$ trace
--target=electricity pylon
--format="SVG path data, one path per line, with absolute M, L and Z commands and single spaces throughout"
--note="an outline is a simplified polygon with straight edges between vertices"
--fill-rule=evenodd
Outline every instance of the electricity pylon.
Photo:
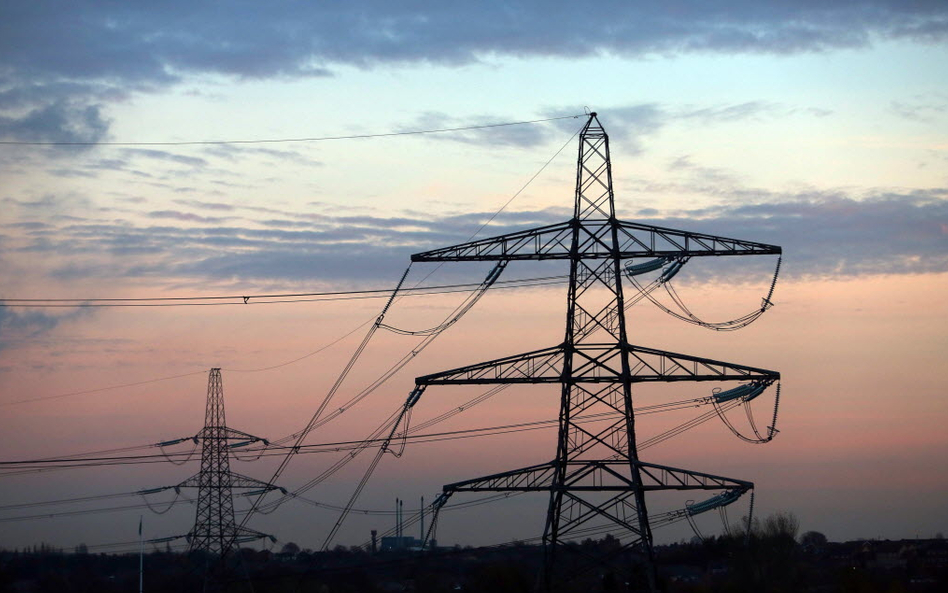
M 443 486 L 439 507 L 455 492 L 549 492 L 549 505 L 543 537 L 545 562 L 540 587 L 550 591 L 573 576 L 556 573 L 584 566 L 564 562 L 563 548 L 585 553 L 580 547 L 566 544 L 599 524 L 625 533 L 621 548 L 612 552 L 612 560 L 630 552 L 639 562 L 622 566 L 631 586 L 657 591 L 657 579 L 645 493 L 666 490 L 717 490 L 739 495 L 754 487 L 751 482 L 642 462 L 637 453 L 631 385 L 641 382 L 706 381 L 749 381 L 767 385 L 779 379 L 778 372 L 631 345 L 628 341 L 622 281 L 623 260 L 646 257 L 683 259 L 688 257 L 781 254 L 778 246 L 623 221 L 616 219 L 608 138 L 595 113 L 591 113 L 580 135 L 573 219 L 566 222 L 414 254 L 412 262 L 547 260 L 568 260 L 570 265 L 565 338 L 560 345 L 416 378 L 417 388 L 453 384 L 561 384 L 561 394 L 556 457 L 549 462 Z M 606 423 L 584 424 L 581 417 L 600 415 L 609 419 Z
M 174 489 L 189 488 L 198 488 L 198 499 L 194 526 L 188 535 L 189 551 L 201 550 L 219 555 L 222 560 L 237 544 L 271 536 L 243 527 L 237 527 L 234 517 L 233 488 L 248 488 L 268 492 L 279 487 L 230 471 L 230 448 L 254 442 L 267 442 L 263 439 L 226 426 L 222 382 L 220 368 L 211 368 L 209 376 L 204 428 L 195 436 L 202 444 L 201 468 L 198 473 L 177 485 Z M 232 445 L 231 440 L 241 441 Z

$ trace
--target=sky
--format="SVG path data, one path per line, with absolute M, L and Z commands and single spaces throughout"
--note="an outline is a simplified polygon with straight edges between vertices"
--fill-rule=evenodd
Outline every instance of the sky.
M 643 302 L 629 310 L 632 343 L 781 371 L 780 434 L 764 447 L 739 442 L 718 420 L 643 452 L 642 459 L 756 482 L 755 512 L 789 511 L 831 539 L 927 537 L 948 530 L 948 440 L 943 363 L 948 346 L 948 6 L 943 2 L 811 2 L 389 3 L 35 2 L 0 2 L 0 298 L 128 298 L 361 290 L 394 287 L 415 252 L 568 219 L 572 208 L 578 130 L 594 110 L 610 137 L 617 211 L 625 219 L 782 245 L 784 258 L 772 309 L 746 330 L 725 334 L 685 325 Z M 202 426 L 208 368 L 222 366 L 228 421 L 232 427 L 275 440 L 300 429 L 330 388 L 384 301 L 369 300 L 164 308 L 0 308 L 0 461 L 34 459 L 149 444 L 194 434 Z M 563 338 L 564 285 L 490 291 L 476 307 L 376 393 L 308 437 L 312 444 L 363 438 L 403 402 L 418 375 L 555 344 Z M 556 433 L 541 431 L 410 445 L 401 458 L 386 458 L 356 507 L 389 510 L 395 498 L 431 500 L 443 484 L 552 459 Z M 0 476 L 0 506 L 133 491 L 178 483 L 198 470 L 194 463 L 100 467 Z M 689 262 L 676 287 L 695 312 L 712 320 L 735 318 L 758 306 L 773 275 L 774 258 Z M 136 540 L 139 510 L 3 523 L 0 546 L 107 544 Z M 481 545 L 540 534 L 546 500 L 520 497 L 446 515 L 437 534 L 442 542 Z M 436 427 L 457 430 L 555 418 L 559 394 L 547 387 L 512 388 Z M 333 511 L 292 501 L 248 526 L 315 549 L 337 518 Z M 333 402 L 349 399 L 418 344 L 418 338 L 379 333 Z M 397 300 L 385 321 L 408 330 L 436 326 L 465 296 L 448 294 Z M 488 268 L 477 264 L 412 265 L 408 284 L 480 283 Z M 306 496 L 324 504 L 344 505 L 369 461 L 361 457 Z M 169 145 L 175 142 L 321 138 L 478 126 L 534 120 L 546 122 L 430 134 L 280 143 Z M 435 417 L 480 393 L 474 388 L 431 388 L 416 407 L 413 422 Z M 335 542 L 353 546 L 394 525 L 391 516 L 361 514 L 349 520 Z M 281 477 L 281 486 L 297 488 L 339 458 L 340 453 L 298 456 Z M 149 538 L 186 533 L 194 506 L 180 503 L 165 515 L 144 515 Z M 562 263 L 508 265 L 504 279 L 564 274 Z M 703 397 L 709 386 L 643 388 L 641 398 Z M 235 471 L 267 480 L 275 458 L 235 462 Z M 638 423 L 641 441 L 688 416 L 643 420 Z M 655 535 L 660 544 L 691 536 L 674 526 Z M 773 413 L 770 393 L 753 404 L 758 419 Z M 174 379 L 63 397 L 50 397 L 180 375 Z M 717 516 L 701 518 L 708 533 L 721 532 Z M 744 499 L 729 510 L 732 520 L 748 511 Z M 28 512 L 0 509 L 0 520 Z

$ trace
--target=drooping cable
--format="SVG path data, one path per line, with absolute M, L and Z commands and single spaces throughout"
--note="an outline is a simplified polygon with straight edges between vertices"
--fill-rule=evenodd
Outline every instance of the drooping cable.
M 393 426 L 386 440 L 380 445 L 379 449 L 334 525 L 325 539 L 321 549 L 326 551 L 364 489 L 386 452 L 390 452 L 398 458 L 404 451 L 405 445 L 404 438 L 398 451 L 390 449 L 390 444 L 396 436 L 396 432 L 404 419 L 404 427 L 401 435 L 408 435 L 411 411 L 424 389 L 416 387 L 409 396 Z
M 446 420 L 483 402 L 506 389 L 509 385 L 499 385 L 452 409 L 412 427 L 404 437 L 405 441 L 419 444 L 523 432 L 557 427 L 558 419 L 553 419 L 443 432 L 416 434 L 416 433 Z M 67 458 L 50 458 L 39 460 L 0 461 L 0 466 L 27 467 L 33 472 L 38 468 L 55 466 L 51 469 L 67 469 L 77 467 L 93 467 L 161 462 L 165 456 L 160 455 L 145 455 L 89 458 L 78 460 Z M 286 446 L 271 444 L 246 450 L 255 457 L 284 455 L 280 451 L 295 450 L 296 454 L 339 452 L 357 450 L 373 447 L 382 441 L 378 434 L 384 429 L 390 427 L 390 422 L 395 418 L 395 413 L 368 437 L 361 440 L 323 443 L 295 446 Z M 683 410 L 710 404 L 710 397 L 692 399 L 635 407 L 635 413 L 640 416 Z M 603 412 L 596 414 L 583 415 L 575 418 L 578 423 L 609 421 L 622 416 L 617 412 Z M 714 416 L 710 412 L 706 418 L 700 417 L 689 422 L 702 422 Z M 1 476 L 14 475 L 18 472 L 2 472 Z M 671 430 L 679 430 L 689 427 L 682 425 Z M 170 455 L 189 455 L 184 452 Z M 662 433 L 664 437 L 676 436 Z
M 205 373 L 204 369 L 188 373 L 126 384 L 27 399 L 10 402 L 0 402 L 0 406 L 21 404 L 94 393 L 168 380 Z M 563 145 L 496 211 L 470 236 L 469 240 L 473 239 L 485 228 L 523 192 L 556 158 L 571 142 L 580 133 L 581 129 L 577 129 Z M 293 364 L 316 354 L 347 337 L 371 321 L 367 321 L 338 339 L 323 347 L 296 359 L 287 362 L 260 368 L 246 370 L 230 368 L 230 372 L 256 372 L 270 370 Z M 566 277 L 560 276 L 527 280 L 536 280 L 538 285 L 558 282 Z M 421 280 L 418 285 L 432 275 L 443 264 L 439 264 Z M 425 289 L 417 285 L 408 290 L 416 291 Z M 235 298 L 240 298 L 241 302 L 245 302 L 243 295 Z M 28 301 L 31 299 L 17 299 L 21 301 Z M 5 306 L 1 298 L 0 306 Z M 376 291 L 386 293 L 388 290 Z M 388 302 L 386 308 L 392 303 Z M 520 282 L 515 280 L 510 282 Z
M 659 278 L 658 284 L 664 287 L 667 293 L 680 311 L 675 311 L 662 303 L 651 294 L 656 284 L 649 285 L 652 290 L 643 287 L 635 277 L 638 274 L 630 272 L 627 267 L 627 276 L 638 291 L 636 302 L 642 298 L 648 298 L 654 305 L 667 314 L 687 323 L 718 331 L 735 331 L 746 327 L 755 321 L 765 312 L 773 306 L 772 298 L 782 262 L 782 256 L 779 255 L 769 290 L 766 296 L 762 298 L 761 307 L 735 319 L 719 322 L 710 322 L 703 320 L 694 314 L 686 305 L 676 291 L 670 279 Z
M 480 299 L 493 285 L 502 273 L 508 262 L 505 260 L 500 260 L 493 268 L 478 288 L 469 295 L 455 310 L 445 321 L 434 327 L 423 330 L 407 330 L 398 328 L 385 324 L 380 324 L 382 328 L 401 335 L 411 335 L 428 336 L 442 332 L 448 329 L 464 316 Z
M 184 457 L 184 459 L 174 460 L 165 450 L 166 443 L 159 443 L 157 445 L 162 454 L 168 461 L 174 465 L 183 465 L 189 462 L 192 458 L 198 447 L 198 439 L 196 436 L 193 440 L 193 445 L 191 449 Z M 176 454 L 174 455 L 180 456 L 180 454 Z
M 409 264 L 382 311 L 340 373 L 332 386 L 315 411 L 304 429 L 299 432 L 294 445 L 299 446 L 310 432 L 362 354 L 374 334 L 382 322 L 386 313 L 397 295 L 400 288 L 411 269 L 411 264 Z M 292 448 L 286 454 L 271 478 L 268 482 L 272 484 L 277 483 L 279 478 L 294 456 L 295 452 Z M 254 501 L 248 514 L 243 518 L 239 527 L 244 527 L 264 497 L 265 493 L 261 493 Z
M 444 321 L 438 325 L 442 329 L 429 334 L 424 334 L 425 338 L 374 381 L 348 401 L 311 426 L 310 431 L 325 425 L 344 413 L 383 385 L 430 345 L 438 336 L 461 318 L 476 303 L 498 278 L 507 263 L 503 261 L 496 264 L 488 274 L 484 281 L 474 293 L 446 317 Z M 301 431 L 273 441 L 277 446 L 301 437 Z M 381 316 L 377 322 L 377 328 L 385 325 L 380 322 Z
M 148 509 L 153 513 L 159 515 L 163 515 L 172 509 L 180 498 L 193 502 L 182 495 L 179 488 L 174 488 L 175 493 L 174 497 L 170 502 L 166 503 L 168 505 L 162 510 L 157 510 L 148 499 L 146 494 L 142 492 L 141 497 Z
M 753 437 L 746 436 L 737 429 L 727 417 L 726 412 L 734 407 L 729 407 L 723 406 L 714 401 L 714 411 L 735 436 L 746 442 L 754 444 L 762 444 L 770 442 L 776 435 L 779 431 L 776 428 L 776 424 L 779 408 L 781 384 L 778 382 L 776 388 L 774 410 L 771 425 L 767 427 L 767 431 L 766 435 L 761 434 L 757 427 L 750 410 L 750 405 L 748 400 L 741 400 L 745 407 L 751 429 L 754 435 Z

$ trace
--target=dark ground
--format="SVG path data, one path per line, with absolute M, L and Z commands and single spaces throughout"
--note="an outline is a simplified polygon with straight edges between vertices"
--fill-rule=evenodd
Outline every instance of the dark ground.
M 538 546 L 516 545 L 498 548 L 467 549 L 455 548 L 422 553 L 406 551 L 371 554 L 358 549 L 316 553 L 306 551 L 275 553 L 243 549 L 231 556 L 222 570 L 213 557 L 156 551 L 144 555 L 146 593 L 215 591 L 257 593 L 418 592 L 532 592 L 543 553 Z M 804 535 L 804 545 L 791 538 L 755 537 L 747 546 L 743 537 L 711 538 L 701 542 L 657 547 L 656 552 L 662 590 L 667 593 L 716 591 L 882 593 L 948 591 L 948 543 L 944 540 L 863 541 L 833 543 Z M 0 551 L 0 593 L 134 592 L 138 590 L 138 554 L 123 555 L 68 553 L 45 547 L 31 551 Z M 556 566 L 564 573 L 556 576 L 562 590 L 586 593 L 630 590 L 625 581 L 636 578 L 597 564 L 592 570 L 579 570 L 591 555 L 610 555 L 617 566 L 635 566 L 635 559 L 621 554 L 617 540 L 589 540 L 559 554 Z

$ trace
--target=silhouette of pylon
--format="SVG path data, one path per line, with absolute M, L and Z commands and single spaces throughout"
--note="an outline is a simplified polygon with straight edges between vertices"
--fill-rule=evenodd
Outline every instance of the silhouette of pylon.
M 581 588 L 572 581 L 598 565 L 617 572 L 632 590 L 658 591 L 646 494 L 661 491 L 717 490 L 727 492 L 728 502 L 754 487 L 751 482 L 640 461 L 636 441 L 632 386 L 642 382 L 743 381 L 756 387 L 769 385 L 781 378 L 779 372 L 633 345 L 629 341 L 622 279 L 626 261 L 647 258 L 649 262 L 682 264 L 691 257 L 781 254 L 780 246 L 624 221 L 616 217 L 608 136 L 592 112 L 580 134 L 573 219 L 565 222 L 414 254 L 412 262 L 564 260 L 570 264 L 565 338 L 559 345 L 415 378 L 416 386 L 488 384 L 560 384 L 561 398 L 555 459 L 544 463 L 445 485 L 434 507 L 439 510 L 452 494 L 467 492 L 548 492 L 549 504 L 543 536 L 544 562 L 539 589 Z M 573 544 L 590 532 L 618 532 L 622 544 L 599 555 Z M 585 416 L 609 419 L 594 426 L 582 423 Z
M 177 488 L 198 488 L 198 499 L 194 526 L 188 535 L 189 551 L 201 550 L 224 557 L 238 544 L 271 536 L 237 525 L 234 516 L 233 489 L 249 488 L 267 491 L 279 489 L 271 484 L 230 471 L 230 458 L 231 440 L 239 439 L 245 443 L 252 442 L 268 443 L 263 439 L 226 426 L 221 368 L 211 368 L 209 375 L 204 428 L 196 435 L 202 444 L 201 467 L 199 473 L 178 484 Z

